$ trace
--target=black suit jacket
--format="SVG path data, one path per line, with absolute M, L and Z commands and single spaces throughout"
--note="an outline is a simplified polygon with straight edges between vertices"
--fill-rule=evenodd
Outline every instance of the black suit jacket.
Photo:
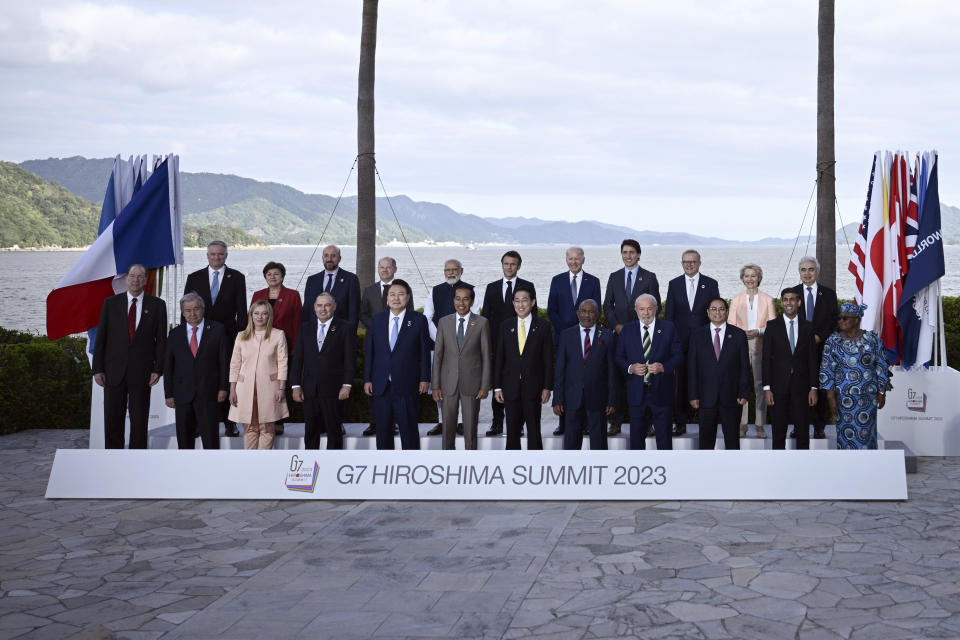
M 231 350 L 237 334 L 246 328 L 248 309 L 247 305 L 245 276 L 236 270 L 226 266 L 216 302 L 212 303 L 208 267 L 205 267 L 190 274 L 185 282 L 184 293 L 195 292 L 203 298 L 205 304 L 204 319 L 217 322 L 223 325 L 229 348 Z M 181 316 L 181 324 L 186 321 Z
M 764 386 L 768 385 L 775 396 L 788 392 L 805 395 L 810 389 L 818 387 L 819 364 L 818 351 L 813 339 L 813 326 L 798 314 L 797 318 L 795 350 L 791 353 L 785 319 L 782 314 L 767 323 L 763 336 L 762 363 L 762 382 Z
M 356 275 L 339 267 L 330 292 L 335 299 L 337 306 L 334 316 L 346 321 L 356 330 L 358 323 L 361 292 L 358 279 Z M 324 289 L 326 282 L 326 271 L 321 271 L 310 276 L 306 281 L 302 317 L 302 321 L 306 322 L 315 317 L 314 306 L 316 298 Z
M 344 384 L 352 385 L 354 381 L 357 355 L 356 330 L 344 320 L 334 317 L 328 325 L 322 349 L 318 348 L 317 338 L 318 320 L 315 315 L 311 320 L 301 325 L 298 341 L 293 351 L 289 382 L 290 386 L 301 386 L 305 395 L 311 397 L 335 399 Z
M 701 273 L 699 277 L 698 287 L 694 301 L 693 309 L 690 308 L 687 296 L 687 278 L 685 274 L 673 279 L 668 283 L 668 293 L 665 305 L 664 318 L 676 325 L 681 343 L 686 349 L 691 334 L 694 330 L 707 324 L 709 320 L 707 309 L 710 299 L 720 296 L 717 281 Z
M 231 352 L 228 348 L 224 329 L 220 323 L 204 319 L 203 327 L 196 357 L 192 353 L 189 346 L 188 323 L 182 323 L 173 329 L 167 337 L 164 372 L 164 384 L 165 398 L 173 398 L 178 403 L 188 403 L 198 397 L 202 401 L 217 402 L 217 392 L 229 390 L 228 376 Z
M 631 293 L 626 292 L 626 268 L 620 269 L 610 274 L 607 281 L 603 304 L 603 310 L 607 326 L 614 329 L 618 325 L 625 325 L 631 321 L 637 320 L 635 305 L 636 299 L 642 294 L 646 293 L 652 295 L 656 298 L 659 311 L 660 299 L 659 284 L 654 273 L 639 267 Z
M 126 292 L 108 298 L 103 302 L 94 349 L 92 374 L 105 373 L 106 385 L 115 386 L 126 380 L 129 385 L 148 385 L 151 373 L 163 374 L 167 324 L 166 305 L 162 299 L 144 294 L 137 300 L 141 306 L 141 318 L 131 342 L 129 337 L 127 296 Z
M 564 405 L 567 415 L 582 407 L 591 411 L 603 410 L 608 406 L 616 406 L 618 385 L 615 367 L 616 333 L 597 324 L 590 352 L 585 360 L 582 354 L 582 333 L 579 323 L 562 331 L 559 342 L 554 376 L 555 386 L 553 405 Z
M 817 296 L 814 308 L 814 313 L 812 322 L 814 334 L 820 337 L 820 344 L 821 348 L 828 337 L 837 330 L 838 300 L 834 290 L 817 282 Z M 799 315 L 806 319 L 806 293 L 805 286 L 801 283 L 791 289 L 800 296 L 800 306 Z
M 370 323 L 372 316 L 383 311 L 387 310 L 382 303 L 382 283 L 379 279 L 378 281 L 364 288 L 362 293 L 358 315 L 359 322 L 364 328 L 369 329 Z M 412 294 L 408 301 L 407 310 L 411 311 L 415 310 L 414 301 L 414 296 Z
M 538 318 L 531 312 L 530 324 L 523 354 L 519 354 L 518 330 L 516 318 L 511 322 L 502 322 L 498 330 L 493 333 L 499 334 L 495 352 L 492 385 L 492 389 L 501 389 L 505 401 L 531 401 L 535 399 L 539 404 L 542 389 L 552 390 L 554 381 L 552 327 L 548 321 Z
M 738 398 L 748 398 L 750 390 L 750 368 L 748 354 L 746 332 L 728 323 L 725 328 L 719 361 L 716 357 L 713 344 L 714 333 L 712 323 L 697 329 L 691 333 L 687 363 L 688 387 L 688 400 L 699 399 L 701 407 L 707 408 L 736 405 Z
M 500 328 L 501 324 L 508 318 L 517 318 L 512 302 L 512 297 L 508 300 L 503 300 L 503 277 L 488 284 L 486 288 L 482 304 L 481 315 L 490 322 L 492 346 L 494 353 L 501 333 Z M 536 298 L 536 290 L 533 283 L 519 277 L 515 279 L 513 291 L 515 292 L 517 287 L 522 286 L 533 291 L 533 297 Z M 536 315 L 537 307 L 533 307 L 531 317 Z

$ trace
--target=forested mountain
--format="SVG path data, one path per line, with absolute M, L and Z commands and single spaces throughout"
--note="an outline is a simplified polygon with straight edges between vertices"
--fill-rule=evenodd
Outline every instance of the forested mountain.
M 314 244 L 321 241 L 354 245 L 356 234 L 356 197 L 346 197 L 337 205 L 334 196 L 304 193 L 287 185 L 258 181 L 233 175 L 182 172 L 181 176 L 182 198 L 185 225 L 215 225 L 240 229 L 263 242 L 271 244 Z M 773 238 L 751 241 L 705 237 L 683 232 L 657 232 L 640 230 L 593 221 L 567 222 L 518 217 L 499 219 L 460 213 L 443 204 L 416 201 L 402 194 L 389 199 L 376 198 L 378 245 L 399 241 L 519 244 L 618 244 L 624 237 L 634 237 L 643 244 L 695 246 L 793 244 L 793 239 Z M 65 187 L 74 193 L 97 203 L 101 202 L 113 163 L 113 159 L 90 159 L 76 157 L 25 161 L 21 166 Z M 960 209 L 944 205 L 942 209 L 944 234 L 948 244 L 960 243 Z M 837 244 L 845 245 L 844 230 L 849 241 L 854 239 L 857 223 L 837 232 Z

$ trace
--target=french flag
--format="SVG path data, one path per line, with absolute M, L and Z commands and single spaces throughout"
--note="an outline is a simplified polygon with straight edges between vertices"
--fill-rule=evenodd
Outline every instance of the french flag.
M 60 281 L 47 298 L 47 335 L 50 340 L 85 331 L 97 325 L 104 299 L 126 289 L 122 276 L 132 264 L 142 264 L 149 269 L 182 263 L 182 222 L 179 210 L 179 158 L 171 155 L 160 164 L 117 216 L 104 229 L 91 246 Z

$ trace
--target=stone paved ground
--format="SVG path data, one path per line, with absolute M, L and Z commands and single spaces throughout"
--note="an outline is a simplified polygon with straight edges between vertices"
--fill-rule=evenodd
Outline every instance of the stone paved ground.
M 632 503 L 216 501 L 50 501 L 42 498 L 54 448 L 87 446 L 85 432 L 33 430 L 0 439 L 0 638 L 530 638 L 869 638 L 960 638 L 960 560 L 958 516 L 960 465 L 956 459 L 921 459 L 918 474 L 909 476 L 909 502 L 638 502 Z

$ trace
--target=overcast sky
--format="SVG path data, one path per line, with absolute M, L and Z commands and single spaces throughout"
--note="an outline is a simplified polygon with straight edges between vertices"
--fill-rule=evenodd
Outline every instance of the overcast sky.
M 643 229 L 746 238 L 796 235 L 815 182 L 817 1 L 653 2 L 634 0 L 388 0 L 381 3 L 378 28 L 376 114 L 378 168 L 390 193 L 444 203 L 459 211 L 497 217 L 519 215 L 568 220 L 591 219 Z M 356 101 L 361 1 L 115 3 L 0 0 L 0 159 L 18 162 L 34 158 L 177 152 L 184 171 L 229 173 L 288 184 L 309 193 L 339 194 L 356 154 Z M 874 149 L 939 150 L 944 161 L 940 175 L 942 202 L 960 204 L 957 178 L 960 41 L 960 2 L 838 1 L 836 12 L 836 127 L 838 195 L 843 222 L 854 222 L 861 214 Z M 346 193 L 356 193 L 353 174 Z

